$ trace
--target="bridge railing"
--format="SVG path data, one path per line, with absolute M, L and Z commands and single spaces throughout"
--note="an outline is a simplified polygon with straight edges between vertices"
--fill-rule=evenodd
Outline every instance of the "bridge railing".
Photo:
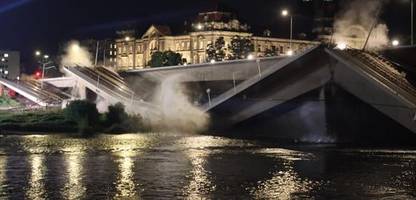
M 386 59 L 381 58 L 374 53 L 360 51 L 358 50 L 347 50 L 345 51 L 335 50 L 336 53 L 347 57 L 354 61 L 365 70 L 370 73 L 389 87 L 393 89 L 396 93 L 399 93 L 403 96 L 410 100 L 414 103 L 416 103 L 416 90 L 414 86 L 410 84 L 403 74 L 402 74 L 395 68 L 394 64 Z
M 284 67 L 295 61 L 300 58 L 316 49 L 320 47 L 317 45 L 304 50 L 304 51 L 289 57 L 286 57 L 286 59 L 282 59 L 277 61 L 277 62 L 266 69 L 261 71 L 260 62 L 257 63 L 259 68 L 259 74 L 252 77 L 244 81 L 239 84 L 234 86 L 235 87 L 231 89 L 216 97 L 211 101 L 202 106 L 203 111 L 208 111 L 213 108 L 225 101 L 236 95 L 242 91 L 262 80 L 267 77 Z
M 94 79 L 78 70 L 78 68 L 72 67 L 64 67 L 65 70 L 76 76 L 90 84 L 92 86 L 90 89 L 94 90 L 100 94 L 104 93 L 108 95 L 109 97 L 113 98 L 114 101 L 123 103 L 126 106 L 130 106 L 130 107 L 139 109 L 143 112 L 150 113 L 155 112 L 157 111 L 152 111 L 152 109 L 158 110 L 158 108 L 152 104 L 151 104 L 140 99 L 136 99 L 133 92 L 132 91 L 131 96 L 128 96 L 124 94 L 119 94 L 121 93 L 117 92 L 103 84 L 99 84 L 98 79 Z

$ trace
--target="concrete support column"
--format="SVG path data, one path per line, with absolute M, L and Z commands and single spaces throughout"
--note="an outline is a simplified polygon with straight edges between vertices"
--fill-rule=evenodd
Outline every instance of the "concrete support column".
M 85 100 L 87 97 L 87 91 L 86 86 L 82 84 L 78 81 L 75 86 L 73 90 L 73 94 L 72 95 L 79 98 L 80 99 Z

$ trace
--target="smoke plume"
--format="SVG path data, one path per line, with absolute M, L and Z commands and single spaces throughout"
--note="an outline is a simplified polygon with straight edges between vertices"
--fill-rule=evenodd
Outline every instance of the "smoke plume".
M 193 133 L 197 132 L 202 131 L 207 128 L 209 120 L 209 116 L 191 103 L 186 93 L 186 89 L 181 85 L 181 81 L 184 78 L 180 75 L 172 75 L 162 81 L 159 89 L 156 93 L 154 103 L 160 107 L 162 111 L 164 117 L 163 124 L 166 128 L 172 129 L 178 131 L 184 131 L 189 133 Z
M 78 41 L 70 41 L 66 46 L 64 52 L 64 54 L 61 59 L 61 67 L 73 67 L 77 66 L 88 67 L 92 67 L 93 65 L 92 61 L 92 57 L 88 50 L 86 48 L 82 47 Z
M 378 18 L 384 3 L 383 4 L 384 0 L 355 0 L 351 1 L 336 19 L 334 25 L 335 32 L 334 35 L 334 39 L 337 45 L 348 46 L 352 48 L 363 48 L 368 35 L 372 27 Z M 386 24 L 378 22 L 375 26 L 368 41 L 367 48 L 374 50 L 380 49 L 388 45 L 389 41 L 388 34 L 388 28 Z

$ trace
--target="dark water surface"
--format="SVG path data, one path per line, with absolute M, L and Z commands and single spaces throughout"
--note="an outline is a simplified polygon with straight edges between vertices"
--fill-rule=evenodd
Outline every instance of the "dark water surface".
M 84 139 L 61 136 L 6 136 L 0 138 L 0 199 L 416 199 L 416 150 L 345 148 L 337 148 L 333 146 L 287 146 L 283 147 L 272 142 L 249 140 L 242 140 L 208 136 L 187 136 L 171 134 L 130 134 L 128 135 L 102 135 L 94 138 Z

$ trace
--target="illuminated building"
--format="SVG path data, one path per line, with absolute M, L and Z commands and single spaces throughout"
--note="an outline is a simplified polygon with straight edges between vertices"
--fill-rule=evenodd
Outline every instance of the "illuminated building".
M 213 11 L 209 12 L 199 13 L 195 20 L 189 25 L 189 30 L 181 34 L 173 34 L 169 26 L 153 25 L 140 37 L 136 36 L 135 32 L 131 31 L 122 31 L 118 32 L 120 37 L 115 43 L 117 50 L 111 54 L 115 55 L 117 70 L 122 70 L 134 68 L 143 68 L 147 66 L 153 52 L 160 51 L 167 51 L 169 50 L 180 53 L 187 63 L 196 64 L 207 62 L 206 48 L 208 44 L 215 42 L 218 38 L 223 37 L 225 41 L 225 47 L 227 48 L 234 36 L 246 37 L 252 40 L 254 47 L 254 55 L 258 57 L 264 56 L 266 51 L 274 50 L 276 55 L 285 54 L 290 50 L 290 39 L 272 38 L 270 31 L 266 30 L 262 36 L 256 36 L 250 32 L 250 26 L 239 21 L 232 13 L 226 12 Z M 315 42 L 300 40 L 292 40 L 292 48 L 295 52 L 315 44 Z M 229 54 L 228 49 L 224 53 Z

